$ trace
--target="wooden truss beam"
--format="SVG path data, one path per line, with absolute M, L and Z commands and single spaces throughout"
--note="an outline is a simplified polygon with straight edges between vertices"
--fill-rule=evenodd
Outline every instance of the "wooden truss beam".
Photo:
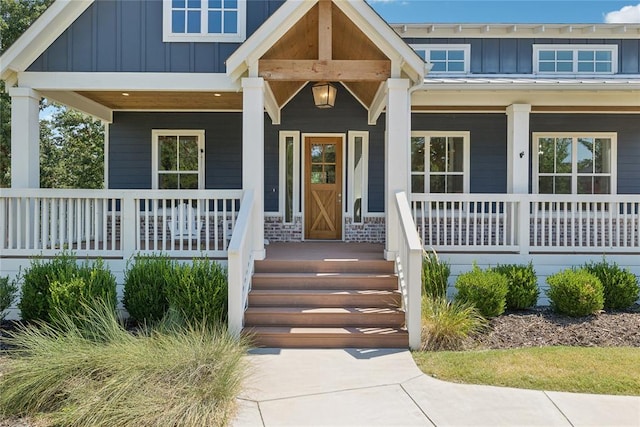
M 264 59 L 259 61 L 259 76 L 268 81 L 341 81 L 345 82 L 354 81 L 383 81 L 391 77 L 391 62 L 387 60 L 270 60 Z

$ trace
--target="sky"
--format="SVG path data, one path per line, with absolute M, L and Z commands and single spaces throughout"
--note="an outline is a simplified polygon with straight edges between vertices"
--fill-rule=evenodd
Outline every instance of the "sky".
M 596 23 L 640 23 L 640 0 L 617 1 L 617 0 L 490 0 L 367 0 L 382 17 L 389 23 L 543 23 L 551 24 Z

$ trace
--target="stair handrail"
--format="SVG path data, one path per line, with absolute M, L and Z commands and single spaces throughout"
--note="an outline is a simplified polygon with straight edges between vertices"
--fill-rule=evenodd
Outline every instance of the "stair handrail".
M 398 240 L 397 244 L 396 267 L 398 274 L 399 288 L 402 294 L 403 304 L 405 311 L 406 325 L 409 336 L 409 345 L 411 349 L 418 350 L 421 346 L 421 307 L 422 289 L 421 276 L 423 248 L 412 216 L 409 202 L 405 192 L 398 192 L 395 194 L 396 200 L 396 206 L 399 218 L 400 233 L 396 233 Z

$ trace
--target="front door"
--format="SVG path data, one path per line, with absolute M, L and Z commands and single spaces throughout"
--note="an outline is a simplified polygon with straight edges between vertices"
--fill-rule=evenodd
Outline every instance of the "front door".
M 342 137 L 306 137 L 305 142 L 305 239 L 336 240 L 342 239 Z

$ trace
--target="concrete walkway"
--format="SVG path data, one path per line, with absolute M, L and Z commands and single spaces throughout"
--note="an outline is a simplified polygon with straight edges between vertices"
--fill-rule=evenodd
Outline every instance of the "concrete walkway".
M 232 424 L 237 427 L 252 426 L 478 426 L 640 426 L 640 397 L 620 397 L 537 391 L 447 383 L 422 374 L 415 364 L 410 353 L 405 350 L 326 350 L 258 349 L 250 352 L 248 359 L 252 368 L 240 401 L 238 416 Z

